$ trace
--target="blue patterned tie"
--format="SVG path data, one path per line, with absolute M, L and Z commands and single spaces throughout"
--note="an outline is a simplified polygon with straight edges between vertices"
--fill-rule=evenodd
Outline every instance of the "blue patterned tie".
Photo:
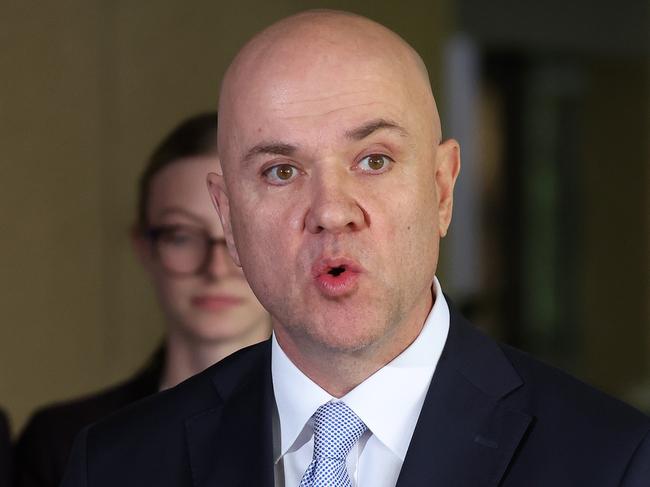
M 317 409 L 313 416 L 314 424 L 314 450 L 313 459 L 302 478 L 299 487 L 351 487 L 351 481 L 347 472 L 346 463 L 346 458 L 352 448 L 367 428 L 366 426 L 344 402 L 328 402 Z

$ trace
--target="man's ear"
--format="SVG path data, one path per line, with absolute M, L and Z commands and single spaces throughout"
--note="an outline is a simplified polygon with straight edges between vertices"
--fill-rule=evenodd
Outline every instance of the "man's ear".
M 224 232 L 225 238 L 230 255 L 237 266 L 241 267 L 241 265 L 234 241 L 231 222 L 231 218 L 228 194 L 225 185 L 225 180 L 223 174 L 212 172 L 207 175 L 207 184 L 211 199 L 220 219 Z
M 453 189 L 460 170 L 460 148 L 458 142 L 452 138 L 443 142 L 437 147 L 436 154 L 436 172 L 435 176 L 438 202 L 438 211 L 439 233 L 441 238 L 445 236 L 452 219 L 453 199 Z

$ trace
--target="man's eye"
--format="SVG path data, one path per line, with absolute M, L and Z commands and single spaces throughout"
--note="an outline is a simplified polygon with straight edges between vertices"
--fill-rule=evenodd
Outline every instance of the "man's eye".
M 359 165 L 362 171 L 366 172 L 375 173 L 379 173 L 384 171 L 389 168 L 393 161 L 390 157 L 380 154 L 372 154 L 365 157 L 359 161 Z
M 263 174 L 266 179 L 272 184 L 281 185 L 286 184 L 295 178 L 298 174 L 298 170 L 294 166 L 287 164 L 280 164 L 271 167 L 265 170 Z

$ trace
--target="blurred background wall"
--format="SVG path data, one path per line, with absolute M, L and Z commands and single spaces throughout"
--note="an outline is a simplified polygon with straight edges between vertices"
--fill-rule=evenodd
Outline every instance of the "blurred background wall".
M 279 18 L 309 7 L 343 8 L 364 14 L 395 29 L 420 52 L 429 67 L 447 135 L 460 138 L 464 165 L 452 233 L 443 246 L 442 282 L 449 295 L 491 334 L 565 368 L 601 388 L 643 408 L 650 408 L 648 377 L 650 369 L 650 226 L 648 112 L 648 7 L 641 1 L 603 2 L 524 2 L 449 0 L 413 2 L 242 0 L 238 2 L 158 0 L 154 2 L 87 0 L 48 2 L 0 0 L 0 277 L 0 403 L 10 412 L 16 432 L 36 406 L 93 391 L 123 378 L 140 366 L 156 345 L 162 331 L 152 292 L 129 247 L 128 230 L 134 217 L 136 179 L 152 147 L 184 116 L 216 107 L 220 78 L 231 57 L 250 35 Z

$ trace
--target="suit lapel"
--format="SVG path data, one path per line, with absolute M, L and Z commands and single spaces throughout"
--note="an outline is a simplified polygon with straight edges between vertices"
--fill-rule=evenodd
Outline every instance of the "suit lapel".
M 498 486 L 532 420 L 525 412 L 509 408 L 503 399 L 523 383 L 496 344 L 473 328 L 450 307 L 451 317 L 449 336 L 430 386 L 397 483 L 397 487 L 411 487 L 429 485 L 461 485 Z M 219 399 L 215 407 L 190 418 L 185 422 L 193 487 L 238 486 L 274 487 L 272 415 L 274 408 L 270 360 L 270 342 L 265 342 L 247 357 L 239 355 L 236 360 L 228 360 L 215 370 L 213 380 Z
M 397 487 L 405 487 L 429 485 L 455 485 L 496 486 L 506 471 L 511 460 L 532 419 L 530 415 L 507 407 L 500 399 L 522 385 L 521 380 L 496 344 L 476 330 L 450 307 L 451 319 L 449 336 L 430 386 L 397 483 Z
M 265 343 L 263 356 L 245 364 L 246 369 L 243 374 L 239 367 L 235 370 L 227 364 L 216 371 L 213 381 L 223 402 L 218 406 L 186 420 L 186 430 L 193 483 L 194 487 L 235 486 L 248 486 L 273 487 L 274 479 L 272 449 L 272 425 L 273 397 L 270 370 L 270 346 Z

